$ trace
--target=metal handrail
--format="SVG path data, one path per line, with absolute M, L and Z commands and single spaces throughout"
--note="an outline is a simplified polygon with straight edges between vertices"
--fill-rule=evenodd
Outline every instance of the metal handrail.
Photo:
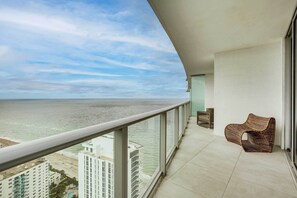
M 55 152 L 86 141 L 103 135 L 108 133 L 150 118 L 163 113 L 167 112 L 180 106 L 189 103 L 189 101 L 185 101 L 185 102 L 151 111 L 116 120 L 83 128 L 47 137 L 38 139 L 7 147 L 0 149 L 0 171 L 2 171 L 35 159 Z

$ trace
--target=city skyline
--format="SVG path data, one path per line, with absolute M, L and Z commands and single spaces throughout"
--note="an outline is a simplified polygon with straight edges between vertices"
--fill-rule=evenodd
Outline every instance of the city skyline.
M 2 85 L 0 89 L 0 99 L 45 98 L 185 98 L 189 95 L 186 92 L 187 87 L 185 72 L 178 56 L 170 41 L 150 7 L 147 1 L 138 1 L 134 0 L 126 1 L 79 1 L 23 1 L 17 0 L 11 1 L 3 0 L 0 7 L 0 81 Z

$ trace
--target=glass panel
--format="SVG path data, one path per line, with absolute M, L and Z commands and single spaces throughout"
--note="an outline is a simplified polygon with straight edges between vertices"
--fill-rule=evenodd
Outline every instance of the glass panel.
M 192 76 L 191 79 L 191 93 L 192 111 L 192 115 L 196 117 L 197 111 L 204 111 L 205 109 L 205 77 L 204 75 L 201 75 L 197 76 Z
M 174 117 L 175 110 L 170 110 L 172 111 L 167 112 L 167 130 L 166 147 L 167 147 L 166 149 L 167 157 L 169 156 L 174 147 L 175 133 L 175 122 L 174 124 L 175 115 Z
M 154 117 L 135 124 L 128 127 L 129 137 L 129 151 L 128 178 L 129 180 L 128 187 L 129 185 L 128 192 L 131 197 L 137 197 L 143 194 L 148 187 L 155 176 L 160 170 L 160 116 L 156 116 Z
M 293 57 L 294 63 L 292 60 L 293 66 L 293 70 L 294 68 L 295 74 L 293 71 L 294 76 L 293 77 L 293 88 L 294 90 L 292 99 L 295 100 L 293 105 L 292 108 L 293 114 L 294 124 L 292 137 L 293 141 L 293 155 L 295 159 L 294 162 L 296 166 L 297 164 L 297 122 L 296 107 L 297 101 L 296 96 L 297 90 L 297 78 L 296 80 L 297 74 L 296 75 L 297 69 L 297 67 L 296 69 L 297 63 L 297 48 L 296 50 L 297 42 L 296 43 L 297 35 L 297 22 L 295 17 L 293 28 L 294 26 L 293 37 L 293 41 L 296 42 L 292 45 L 294 46 L 293 53 Z
M 181 137 L 183 132 L 183 127 L 182 129 L 183 121 L 183 108 L 181 105 L 179 108 L 179 137 Z
M 113 133 L 108 134 L 60 151 L 31 161 L 13 168 L 0 172 L 0 186 L 3 188 L 0 191 L 0 197 L 48 197 L 52 198 L 61 197 L 113 197 L 114 189 L 113 162 Z M 8 146 L 14 143 L 13 142 L 2 139 L 1 142 L 3 146 Z
M 285 69 L 285 117 L 284 121 L 285 133 L 285 150 L 290 153 L 291 153 L 292 145 L 292 36 L 290 35 L 286 40 L 286 53 L 285 62 L 286 60 Z M 291 157 L 291 154 L 287 155 Z

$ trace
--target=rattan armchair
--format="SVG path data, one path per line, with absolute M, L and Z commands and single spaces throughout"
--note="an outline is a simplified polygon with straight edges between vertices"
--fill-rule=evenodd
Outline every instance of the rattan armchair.
M 206 108 L 206 111 L 197 111 L 197 124 L 200 126 L 207 126 L 209 128 L 213 128 L 214 120 L 214 108 Z
M 246 152 L 272 152 L 274 143 L 275 133 L 275 119 L 271 117 L 269 118 L 261 117 L 250 113 L 245 123 L 241 124 L 230 124 L 226 126 L 225 131 L 225 136 L 227 140 L 236 144 L 241 145 Z M 247 140 L 243 140 L 242 137 L 244 133 L 247 133 Z

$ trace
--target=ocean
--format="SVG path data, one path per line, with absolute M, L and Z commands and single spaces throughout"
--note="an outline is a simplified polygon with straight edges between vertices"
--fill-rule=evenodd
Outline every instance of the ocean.
M 84 127 L 122 118 L 176 104 L 183 100 L 173 99 L 162 100 L 132 99 L 85 99 L 69 100 L 64 99 L 62 100 L 0 100 L 0 137 L 4 137 L 16 140 L 22 142 L 49 136 Z M 129 141 L 132 141 L 142 146 L 140 153 L 140 161 L 143 171 L 147 175 L 152 175 L 158 166 L 159 154 L 159 116 L 133 125 L 128 128 L 129 132 Z M 81 145 L 77 145 L 65 150 L 75 155 L 82 149 Z M 173 117 L 168 115 L 168 124 L 170 125 L 173 121 Z M 173 136 L 169 134 L 168 138 L 173 142 Z

